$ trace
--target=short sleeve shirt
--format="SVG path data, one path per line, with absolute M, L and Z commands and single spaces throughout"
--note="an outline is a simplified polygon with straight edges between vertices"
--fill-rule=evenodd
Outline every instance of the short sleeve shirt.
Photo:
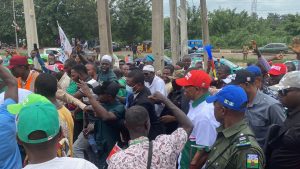
M 95 123 L 95 138 L 97 145 L 99 149 L 99 153 L 101 154 L 101 160 L 99 161 L 105 161 L 109 153 L 115 144 L 116 142 L 120 140 L 120 135 L 119 120 L 124 119 L 125 113 L 125 107 L 119 102 L 116 101 L 112 104 L 102 104 L 103 107 L 108 111 L 114 113 L 117 118 L 117 120 L 109 121 L 104 121 L 100 119 L 98 119 Z
M 176 160 L 178 156 L 185 144 L 188 138 L 186 131 L 182 128 L 179 128 L 170 135 L 159 135 L 153 142 L 153 152 L 151 164 L 151 169 L 172 169 L 176 168 Z M 126 149 L 114 154 L 110 160 L 108 169 L 145 169 L 147 165 L 148 158 L 149 142 L 148 138 L 144 137 L 141 137 L 134 140 L 130 141 L 130 146 Z
M 20 154 L 16 138 L 16 132 L 17 134 L 16 128 L 15 115 L 11 114 L 7 111 L 7 106 L 11 104 L 15 104 L 16 103 L 14 100 L 10 99 L 6 99 L 2 105 L 0 105 L 0 129 L 1 127 L 0 134 L 0 155 L 1 153 L 0 160 L 0 168 L 10 169 L 18 169 L 22 168 L 22 163 Z

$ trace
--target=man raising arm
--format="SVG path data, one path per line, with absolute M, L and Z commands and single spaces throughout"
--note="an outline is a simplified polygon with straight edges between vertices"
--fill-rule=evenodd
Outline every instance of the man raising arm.
M 16 139 L 16 132 L 15 115 L 9 113 L 7 109 L 10 104 L 14 104 L 19 101 L 18 100 L 18 86 L 16 81 L 14 77 L 8 73 L 6 69 L 2 66 L 0 66 L 0 77 L 3 81 L 5 85 L 6 87 L 7 85 L 7 91 L 5 92 L 4 101 L 5 99 L 4 104 L 0 105 L 0 129 L 1 127 L 0 136 L 0 155 L 1 153 L 0 160 L 0 168 L 22 168 L 21 158 L 19 150 Z

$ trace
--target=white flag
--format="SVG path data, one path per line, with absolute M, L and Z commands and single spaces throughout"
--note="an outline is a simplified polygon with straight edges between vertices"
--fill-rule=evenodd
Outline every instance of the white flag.
M 58 23 L 58 25 L 59 33 L 61 45 L 61 50 L 62 48 L 63 52 L 61 56 L 59 56 L 59 60 L 64 63 L 69 57 L 71 55 L 72 51 L 72 46 L 71 46 L 69 41 L 66 36 L 64 32 L 60 26 Z

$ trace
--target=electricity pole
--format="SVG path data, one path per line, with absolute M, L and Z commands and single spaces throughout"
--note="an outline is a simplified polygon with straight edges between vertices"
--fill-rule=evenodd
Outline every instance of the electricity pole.
M 28 56 L 30 56 L 30 52 L 33 50 L 33 44 L 37 44 L 38 48 L 39 46 L 37 31 L 36 21 L 35 14 L 35 10 L 33 0 L 23 0 L 24 7 L 25 23 L 26 30 L 27 48 Z
M 183 56 L 188 54 L 188 41 L 187 24 L 187 7 L 186 0 L 180 0 L 180 27 L 181 43 L 181 58 L 182 60 Z
M 152 44 L 153 52 L 152 52 L 155 59 L 155 61 L 154 66 L 156 71 L 158 70 L 162 70 L 164 66 L 164 59 L 163 61 L 164 53 L 164 31 L 163 12 L 163 1 L 161 0 L 152 0 Z
M 171 42 L 172 60 L 173 64 L 176 64 L 179 59 L 180 55 L 179 50 L 179 31 L 178 26 L 177 9 L 177 4 L 176 0 L 169 0 L 170 8 L 170 24 Z
M 97 0 L 97 4 L 98 20 L 99 30 L 100 48 L 100 54 L 101 56 L 106 55 L 110 55 L 111 57 L 113 53 L 112 44 L 111 28 L 110 21 L 110 12 L 108 2 L 108 0 Z
M 15 5 L 15 0 L 12 1 L 13 9 L 13 17 L 14 21 L 13 19 L 13 25 L 15 29 L 15 35 L 16 45 L 16 49 L 18 49 L 18 43 L 17 28 L 18 26 L 16 22 L 16 18 Z
M 204 46 L 210 44 L 209 37 L 208 19 L 207 15 L 207 11 L 206 0 L 200 0 L 201 10 L 202 26 L 203 40 L 203 44 Z M 204 52 L 204 69 L 207 70 L 208 62 L 208 57 L 206 52 Z

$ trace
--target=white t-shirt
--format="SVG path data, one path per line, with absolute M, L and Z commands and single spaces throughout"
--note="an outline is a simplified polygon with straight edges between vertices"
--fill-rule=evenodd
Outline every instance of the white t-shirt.
M 20 103 L 24 101 L 28 96 L 28 95 L 32 94 L 32 92 L 28 90 L 24 89 L 18 88 L 18 103 Z M 5 92 L 2 92 L 0 95 L 0 104 L 3 104 L 4 102 L 4 96 Z
M 168 94 L 167 93 L 165 86 L 165 82 L 159 77 L 155 75 L 155 76 L 151 84 L 148 82 L 146 82 L 144 83 L 146 87 L 148 87 L 152 95 L 153 94 L 156 92 L 159 92 L 165 96 L 167 97 Z M 155 108 L 156 114 L 159 118 L 160 116 L 160 115 L 164 107 L 165 106 L 161 105 L 155 104 Z
M 204 101 L 194 108 L 193 106 L 192 108 L 192 100 L 190 103 L 189 111 L 187 115 L 188 117 L 192 122 L 194 126 L 194 127 L 189 139 L 192 141 L 196 141 L 197 146 L 198 145 L 205 146 L 212 146 L 216 140 L 217 134 L 216 128 L 220 125 L 216 120 L 214 114 L 214 107 L 212 103 L 208 103 Z
M 38 164 L 30 164 L 24 167 L 26 168 L 23 169 L 98 169 L 95 165 L 83 159 L 77 158 L 63 157 L 59 158 L 57 157 L 47 162 L 46 162 Z

